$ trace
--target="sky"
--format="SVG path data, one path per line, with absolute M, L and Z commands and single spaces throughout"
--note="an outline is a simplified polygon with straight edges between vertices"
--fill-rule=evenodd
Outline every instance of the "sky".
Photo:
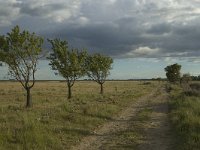
M 165 77 L 164 67 L 174 63 L 178 63 L 182 65 L 181 73 L 189 73 L 193 75 L 200 75 L 200 0 L 121 0 L 38 0 L 0 0 L 0 35 L 5 34 L 11 30 L 15 25 L 19 25 L 24 30 L 28 30 L 46 38 L 52 39 L 57 38 L 68 41 L 71 47 L 82 49 L 86 48 L 89 53 L 101 53 L 111 57 L 115 60 L 109 78 L 118 79 L 134 79 L 146 78 Z M 57 78 L 50 69 L 47 60 L 41 60 L 38 67 L 37 79 L 52 79 Z M 6 67 L 0 67 L 0 79 L 5 78 L 6 74 Z M 50 51 L 50 47 L 47 41 L 44 42 L 44 52 Z

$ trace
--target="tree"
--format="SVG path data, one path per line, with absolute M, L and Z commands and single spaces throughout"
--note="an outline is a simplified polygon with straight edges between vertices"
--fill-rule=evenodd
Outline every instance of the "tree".
M 39 55 L 42 50 L 43 39 L 40 37 L 35 35 L 35 33 L 28 33 L 30 32 L 23 30 L 25 31 L 20 32 L 20 30 L 19 26 L 15 26 L 10 33 L 7 33 L 7 36 L 1 36 L 0 39 L 1 46 L 0 47 L 0 60 L 6 64 L 8 65 L 9 75 L 10 75 L 20 82 L 23 87 L 26 91 L 27 98 L 26 99 L 26 107 L 30 107 L 32 106 L 31 93 L 31 88 L 34 86 L 35 82 L 35 73 L 37 70 L 37 64 L 39 57 Z
M 110 57 L 99 54 L 96 54 L 88 56 L 86 65 L 87 71 L 87 75 L 99 84 L 100 84 L 101 88 L 100 93 L 103 94 L 103 85 L 106 79 L 110 72 L 108 71 L 111 69 L 111 65 L 113 62 L 112 58 L 110 58 Z
M 85 71 L 84 64 L 87 54 L 85 51 L 83 51 L 79 52 L 77 49 L 73 49 L 69 50 L 68 43 L 67 41 L 62 41 L 58 39 L 53 39 L 55 40 L 47 40 L 51 43 L 52 47 L 53 53 L 50 54 L 50 57 L 47 58 L 51 61 L 50 62 L 49 64 L 53 70 L 57 70 L 62 77 L 66 79 L 67 83 L 68 91 L 68 98 L 69 100 L 72 96 L 72 92 L 71 89 L 77 79 L 85 75 Z
M 165 68 L 167 78 L 169 81 L 169 82 L 173 83 L 177 83 L 175 82 L 180 81 L 181 75 L 180 76 L 181 65 L 180 65 L 176 63 L 177 64 L 170 65 Z

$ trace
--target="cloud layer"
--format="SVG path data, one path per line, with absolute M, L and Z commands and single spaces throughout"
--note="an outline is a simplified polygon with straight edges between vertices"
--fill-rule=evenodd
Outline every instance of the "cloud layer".
M 190 61 L 198 62 L 200 54 L 200 27 L 200 2 L 197 0 L 161 0 L 104 0 L 55 0 L 43 0 L 39 1 L 35 0 L 10 0 L 4 1 L 0 0 L 0 29 L 8 30 L 9 31 L 12 26 L 18 24 L 24 28 L 34 31 L 48 38 L 52 38 L 57 37 L 68 40 L 75 47 L 83 47 L 87 48 L 92 52 L 101 52 L 114 57 L 123 58 L 141 57 L 148 58 L 158 58 L 158 59 L 175 57 L 188 59 Z

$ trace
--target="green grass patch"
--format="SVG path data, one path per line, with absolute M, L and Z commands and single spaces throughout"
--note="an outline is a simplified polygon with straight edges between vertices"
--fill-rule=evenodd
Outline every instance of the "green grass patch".
M 179 87 L 173 85 L 172 89 L 174 89 L 170 92 L 171 98 L 170 103 L 171 113 L 170 113 L 172 124 L 175 128 L 174 129 L 178 138 L 177 143 L 177 149 L 190 150 L 196 150 L 200 149 L 200 98 L 196 93 L 197 88 L 196 90 L 195 88 L 195 93 L 192 93 L 188 94 L 188 91 L 183 91 L 183 89 Z M 188 90 L 193 91 L 194 89 L 190 89 Z

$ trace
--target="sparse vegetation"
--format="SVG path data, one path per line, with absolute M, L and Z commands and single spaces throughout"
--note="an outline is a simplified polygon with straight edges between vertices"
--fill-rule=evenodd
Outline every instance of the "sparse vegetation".
M 27 110 L 23 108 L 24 94 L 23 89 L 18 89 L 19 83 L 15 82 L 0 82 L 0 89 L 1 93 L 0 102 L 0 109 L 1 113 L 0 118 L 0 149 L 53 149 L 68 149 L 73 145 L 79 143 L 82 137 L 93 134 L 93 130 L 104 123 L 110 120 L 112 116 L 118 114 L 122 109 L 126 108 L 129 104 L 134 102 L 138 98 L 148 93 L 154 88 L 154 84 L 145 85 L 141 85 L 133 81 L 124 82 L 126 81 L 118 82 L 106 82 L 105 86 L 106 92 L 103 96 L 95 92 L 98 87 L 95 83 L 88 81 L 76 82 L 74 90 L 74 95 L 71 101 L 66 101 L 67 96 L 66 92 L 65 82 L 57 82 L 53 81 L 51 82 L 41 82 L 35 85 L 32 92 L 32 97 L 35 99 L 33 108 Z

